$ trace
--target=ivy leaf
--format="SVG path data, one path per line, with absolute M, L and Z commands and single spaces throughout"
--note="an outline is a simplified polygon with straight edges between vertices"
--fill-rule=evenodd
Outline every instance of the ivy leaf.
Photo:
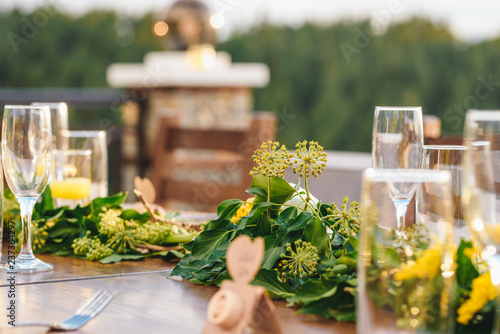
M 310 212 L 303 211 L 294 219 L 290 221 L 286 224 L 282 224 L 277 232 L 277 240 L 274 246 L 281 246 L 288 242 L 292 242 L 302 237 L 303 231 L 310 222 L 315 219 Z M 292 233 L 296 231 L 300 233 Z
M 246 192 L 253 195 L 262 197 L 267 199 L 267 191 L 264 190 L 264 189 L 257 187 L 252 187 L 248 189 L 247 188 Z
M 104 207 L 108 208 L 116 207 L 122 205 L 125 201 L 128 195 L 128 192 L 121 192 L 111 196 L 103 198 L 96 198 L 85 208 L 89 208 L 92 215 L 96 217 L 101 212 Z
M 41 197 L 39 201 L 35 204 L 34 212 L 35 212 L 41 217 L 43 217 L 47 211 L 54 210 L 53 199 L 51 194 L 50 187 L 46 187 L 45 191 L 43 192 Z
M 279 275 L 278 271 L 274 270 L 266 269 L 260 269 L 251 284 L 263 287 L 268 291 L 280 297 L 285 298 L 291 298 L 294 294 L 293 288 L 289 285 L 281 281 L 278 276 Z
M 329 251 L 330 239 L 326 230 L 326 228 L 322 222 L 318 218 L 314 217 L 309 223 L 304 230 L 304 234 L 305 240 L 309 242 L 316 247 L 320 256 L 322 255 L 326 256 L 326 252 Z
M 255 203 L 267 201 L 268 189 L 268 180 L 270 180 L 270 189 L 271 189 L 269 201 L 278 204 L 283 204 L 291 197 L 295 190 L 288 182 L 281 178 L 273 177 L 269 178 L 260 174 L 253 176 L 252 183 L 252 188 L 260 188 L 265 194 L 265 196 L 256 193 Z
M 217 219 L 223 218 L 227 218 L 228 216 L 230 219 L 243 203 L 244 202 L 238 199 L 230 199 L 222 202 L 217 208 Z
M 227 240 L 228 234 L 232 231 L 228 230 L 215 229 L 213 230 L 203 231 L 195 240 L 192 248 L 192 252 L 194 259 L 202 261 L 209 261 L 213 256 L 213 254 L 222 243 Z
M 142 259 L 146 257 L 145 255 L 127 254 L 113 254 L 111 255 L 103 258 L 98 262 L 105 264 L 113 263 L 115 262 L 119 262 L 123 260 L 135 260 Z
M 465 287 L 469 289 L 472 287 L 472 280 L 478 277 L 479 275 L 477 270 L 473 264 L 470 258 L 464 254 L 464 250 L 468 248 L 473 248 L 472 242 L 462 240 L 457 251 L 457 256 L 456 260 L 457 268 L 456 272 L 457 278 L 457 282 L 460 287 Z
M 329 297 L 336 293 L 338 285 L 338 282 L 334 281 L 310 279 L 299 288 L 298 288 L 294 296 L 288 299 L 289 305 L 301 303 L 306 303 L 318 300 L 324 298 Z
M 261 268 L 268 269 L 272 269 L 276 262 L 281 256 L 281 254 L 285 253 L 285 247 L 274 247 L 266 250 L 264 254 L 263 262 L 262 263 Z

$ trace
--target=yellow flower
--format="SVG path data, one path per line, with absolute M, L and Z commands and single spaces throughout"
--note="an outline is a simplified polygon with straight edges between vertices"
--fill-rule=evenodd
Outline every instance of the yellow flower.
M 248 215 L 250 212 L 253 206 L 254 197 L 247 199 L 246 203 L 245 203 L 239 208 L 235 214 L 231 219 L 231 221 L 233 224 L 237 224 L 240 220 L 242 218 Z
M 472 290 L 468 300 L 460 306 L 457 312 L 458 313 L 457 322 L 462 324 L 467 325 L 477 312 L 481 310 L 490 300 L 494 300 L 497 296 L 496 291 L 491 281 L 490 273 L 488 272 L 483 274 L 476 278 L 472 282 Z
M 440 270 L 441 264 L 441 250 L 434 248 L 426 249 L 423 254 L 414 262 L 406 264 L 403 264 L 401 270 L 394 274 L 394 280 L 401 281 L 413 278 L 418 278 L 422 279 L 425 278 L 434 279 L 438 274 Z

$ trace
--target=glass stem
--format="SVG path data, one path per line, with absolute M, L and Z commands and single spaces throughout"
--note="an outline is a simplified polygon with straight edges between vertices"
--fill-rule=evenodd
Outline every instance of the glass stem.
M 407 201 L 395 201 L 394 203 L 395 205 L 398 222 L 397 220 L 397 230 L 401 231 L 404 228 L 405 224 L 405 219 L 408 206 L 409 202 Z
M 24 197 L 22 198 L 17 198 L 20 206 L 22 224 L 21 239 L 21 250 L 19 256 L 20 259 L 27 260 L 35 258 L 32 251 L 31 242 L 31 223 L 32 213 L 37 200 L 37 198 L 29 197 Z

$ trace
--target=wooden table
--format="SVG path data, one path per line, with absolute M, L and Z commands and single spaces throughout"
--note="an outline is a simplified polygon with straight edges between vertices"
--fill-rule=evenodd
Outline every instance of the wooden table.
M 142 261 L 128 261 L 106 265 L 88 261 L 45 254 L 37 257 L 55 265 L 55 270 L 43 273 L 15 275 L 15 293 L 16 321 L 39 320 L 52 322 L 62 320 L 70 315 L 99 289 L 114 289 L 120 292 L 101 314 L 81 329 L 72 333 L 118 333 L 122 334 L 135 333 L 201 333 L 205 322 L 207 305 L 212 295 L 217 291 L 217 287 L 201 285 L 168 277 L 174 265 L 158 259 L 149 259 Z M 297 314 L 282 301 L 274 301 L 284 333 L 355 333 L 355 325 L 335 322 L 310 315 Z M 35 327 L 8 327 L 6 315 L 11 298 L 8 297 L 10 288 L 7 274 L 3 272 L 0 275 L 0 332 L 5 334 L 22 333 L 45 333 L 47 328 Z

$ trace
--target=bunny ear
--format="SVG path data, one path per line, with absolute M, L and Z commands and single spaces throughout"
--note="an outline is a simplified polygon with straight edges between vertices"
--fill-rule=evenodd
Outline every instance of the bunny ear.
M 263 259 L 265 247 L 264 241 L 261 237 L 255 238 L 253 242 L 249 236 L 245 235 L 241 235 L 232 242 L 229 247 L 227 252 L 226 261 L 229 273 L 235 282 L 246 283 L 250 283 L 257 273 L 261 265 Z
M 156 191 L 155 187 L 150 179 L 146 178 L 141 179 L 138 175 L 134 179 L 134 186 L 136 190 L 138 190 L 149 204 L 153 204 L 155 202 L 156 198 Z

